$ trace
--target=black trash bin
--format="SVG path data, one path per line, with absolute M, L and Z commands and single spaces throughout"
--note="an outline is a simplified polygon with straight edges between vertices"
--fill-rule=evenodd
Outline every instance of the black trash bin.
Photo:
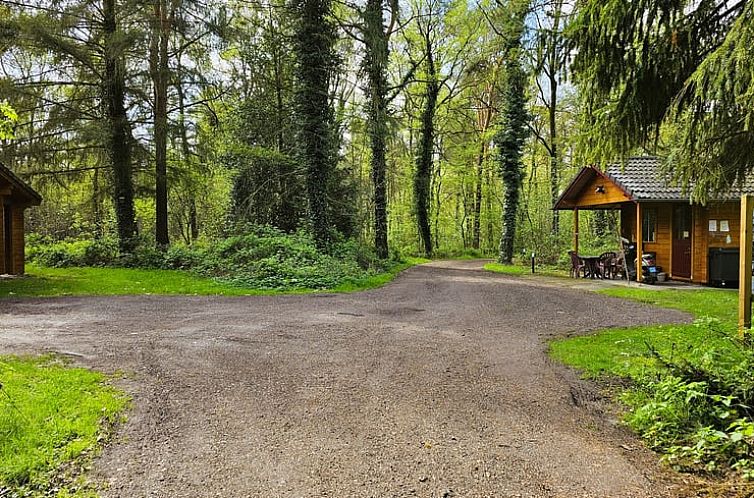
M 709 248 L 709 255 L 708 277 L 710 285 L 721 287 L 737 287 L 739 279 L 739 249 L 715 248 Z

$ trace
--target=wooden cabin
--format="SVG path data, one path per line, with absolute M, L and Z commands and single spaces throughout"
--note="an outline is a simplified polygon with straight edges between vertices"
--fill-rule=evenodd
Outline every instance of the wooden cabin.
M 703 284 L 717 283 L 720 257 L 725 254 L 729 261 L 735 261 L 735 279 L 738 279 L 737 253 L 740 234 L 740 195 L 754 193 L 754 180 L 708 201 L 707 205 L 692 204 L 681 188 L 669 181 L 660 171 L 660 159 L 653 157 L 634 157 L 622 164 L 611 165 L 603 169 L 585 167 L 576 176 L 562 194 L 554 208 L 560 210 L 572 210 L 574 214 L 574 248 L 578 254 L 579 239 L 578 216 L 580 210 L 612 209 L 620 211 L 620 228 L 621 236 L 637 244 L 637 254 L 655 252 L 657 263 L 671 279 Z M 714 271 L 709 268 L 712 260 Z
M 25 267 L 24 232 L 24 213 L 27 208 L 39 205 L 42 200 L 41 196 L 6 167 L 0 164 L 0 214 L 0 274 L 23 275 Z

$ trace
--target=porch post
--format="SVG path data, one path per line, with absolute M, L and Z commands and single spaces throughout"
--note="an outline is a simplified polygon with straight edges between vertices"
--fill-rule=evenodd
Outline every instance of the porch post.
M 574 251 L 578 256 L 579 248 L 579 209 L 575 208 L 573 212 L 574 216 L 573 217 L 574 239 Z
M 743 195 L 741 198 L 740 217 L 740 242 L 739 281 L 739 332 L 743 339 L 747 339 L 746 335 L 752 324 L 752 312 L 751 308 L 752 304 L 752 220 L 754 213 L 754 196 L 750 195 Z
M 643 245 L 643 220 L 642 216 L 641 203 L 637 201 L 636 206 L 636 245 L 637 259 L 635 267 L 636 267 L 636 274 L 637 282 L 642 283 L 642 267 Z

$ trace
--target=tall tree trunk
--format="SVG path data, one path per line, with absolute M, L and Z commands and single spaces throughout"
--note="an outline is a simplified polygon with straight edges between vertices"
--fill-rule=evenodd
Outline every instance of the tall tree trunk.
M 364 36 L 366 52 L 364 64 L 367 76 L 367 130 L 369 137 L 371 156 L 371 172 L 374 194 L 374 242 L 378 257 L 385 259 L 389 256 L 388 237 L 387 176 L 386 151 L 387 125 L 387 96 L 388 88 L 386 72 L 389 54 L 388 36 L 383 19 L 383 0 L 367 0 L 364 12 Z
M 179 129 L 181 144 L 182 158 L 185 163 L 190 163 L 192 159 L 186 124 L 185 99 L 185 95 L 182 82 L 180 76 L 183 70 L 182 63 L 182 54 L 179 53 L 177 57 L 177 71 L 178 77 L 176 83 L 176 87 L 178 99 L 179 123 Z M 188 218 L 189 226 L 189 242 L 193 243 L 199 238 L 199 231 L 196 201 L 196 190 L 193 180 L 189 187 L 188 198 L 189 196 L 189 214 Z
M 480 100 L 480 108 L 477 114 L 478 127 L 481 138 L 479 153 L 476 166 L 477 170 L 475 199 L 474 204 L 473 237 L 473 249 L 480 249 L 481 229 L 481 206 L 483 198 L 484 162 L 486 157 L 488 144 L 487 132 L 492 122 L 494 112 L 493 108 L 494 104 L 494 82 L 487 85 Z M 492 74 L 492 82 L 496 81 L 499 64 L 495 64 Z
M 327 194 L 330 176 L 334 168 L 334 156 L 331 144 L 333 140 L 331 123 L 333 114 L 329 97 L 330 77 L 334 64 L 333 48 L 335 40 L 335 35 L 331 20 L 331 0 L 294 0 L 294 5 L 298 18 L 295 40 L 298 79 L 297 100 L 300 122 L 300 134 L 303 149 L 302 153 L 306 171 L 306 182 L 310 224 L 317 247 L 322 250 L 329 250 L 331 246 L 331 232 Z
M 548 105 L 549 123 L 549 134 L 551 207 L 554 208 L 560 194 L 560 162 L 558 140 L 557 118 L 558 96 L 558 90 L 559 86 L 558 77 L 560 70 L 560 57 L 558 44 L 561 38 L 560 25 L 564 1 L 560 0 L 553 5 L 553 24 L 549 39 L 548 68 L 547 72 L 550 92 Z M 559 234 L 560 228 L 559 210 L 552 209 L 552 229 L 554 234 Z
M 134 193 L 132 175 L 132 132 L 125 105 L 125 63 L 120 47 L 116 10 L 116 0 L 103 0 L 102 6 L 104 41 L 103 59 L 104 67 L 102 86 L 102 97 L 105 122 L 106 142 L 107 155 L 113 171 L 113 201 L 115 210 L 120 253 L 129 253 L 134 249 L 136 242 L 136 229 L 134 205 Z
M 526 108 L 526 75 L 522 67 L 520 49 L 524 28 L 525 14 L 529 7 L 522 2 L 509 22 L 514 23 L 511 27 L 505 55 L 507 63 L 503 88 L 501 120 L 500 127 L 495 140 L 498 146 L 498 162 L 504 190 L 503 197 L 502 233 L 499 254 L 500 262 L 510 264 L 513 258 L 518 212 L 523 175 L 522 157 L 524 144 L 528 133 L 527 126 L 529 117 Z
M 430 186 L 433 169 L 433 161 L 435 130 L 434 121 L 439 93 L 439 87 L 433 55 L 433 49 L 429 35 L 429 30 L 425 37 L 425 55 L 427 63 L 427 79 L 425 91 L 424 106 L 422 114 L 421 132 L 417 157 L 414 181 L 414 197 L 418 228 L 425 255 L 430 258 L 433 250 L 430 222 Z
M 167 247 L 169 243 L 168 210 L 167 165 L 167 145 L 168 123 L 167 107 L 169 71 L 168 62 L 168 43 L 172 27 L 172 13 L 168 11 L 168 0 L 154 0 L 153 9 L 153 21 L 152 36 L 150 48 L 150 71 L 153 84 L 154 106 L 155 175 L 156 180 L 155 187 L 155 239 L 158 247 Z

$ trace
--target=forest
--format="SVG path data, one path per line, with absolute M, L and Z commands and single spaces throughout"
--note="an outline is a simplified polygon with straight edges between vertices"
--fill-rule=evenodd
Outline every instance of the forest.
M 487 0 L 366 0 L 359 2 L 324 0 L 4 0 L 0 5 L 1 162 L 34 187 L 46 201 L 27 214 L 28 257 L 46 265 L 99 264 L 209 268 L 209 273 L 226 274 L 240 262 L 267 262 L 250 273 L 274 276 L 287 252 L 321 267 L 355 261 L 359 268 L 384 265 L 406 256 L 493 256 L 503 262 L 534 254 L 540 264 L 563 263 L 572 237 L 570 214 L 551 210 L 556 199 L 580 166 L 618 161 L 635 154 L 659 155 L 678 182 L 693 186 L 689 196 L 702 201 L 709 192 L 731 185 L 751 169 L 754 112 L 750 55 L 754 6 L 751 1 Z M 582 217 L 582 244 L 597 248 L 617 245 L 615 214 L 598 211 Z
M 345 419 L 356 435 L 319 431 L 315 441 L 370 443 L 353 454 L 341 447 L 318 453 L 367 456 L 383 452 L 375 438 L 360 436 L 400 410 L 420 415 L 388 421 L 416 425 L 403 433 L 381 426 L 378 439 L 395 439 L 426 453 L 369 467 L 364 474 L 434 462 L 439 470 L 413 475 L 400 493 L 455 470 L 440 459 L 449 446 L 407 436 L 432 423 L 452 435 L 437 406 L 453 407 L 445 415 L 478 444 L 481 460 L 528 463 L 538 448 L 548 473 L 559 461 L 581 467 L 584 454 L 604 456 L 609 465 L 584 466 L 579 473 L 609 485 L 628 477 L 604 474 L 617 460 L 650 461 L 611 433 L 607 447 L 593 445 L 602 432 L 616 430 L 613 409 L 603 411 L 602 394 L 620 397 L 624 420 L 672 469 L 730 482 L 750 498 L 754 479 L 754 352 L 750 327 L 735 318 L 738 295 L 726 289 L 691 289 L 691 274 L 674 289 L 601 281 L 611 289 L 576 287 L 593 281 L 539 277 L 504 278 L 460 261 L 416 268 L 407 279 L 373 294 L 222 300 L 216 296 L 363 290 L 380 286 L 412 264 L 429 259 L 496 258 L 500 273 L 528 272 L 521 262 L 568 269 L 576 215 L 552 209 L 575 174 L 584 166 L 626 165 L 633 156 L 659 157 L 663 174 L 685 197 L 672 200 L 688 212 L 749 179 L 754 168 L 754 0 L 0 0 L 0 172 L 17 186 L 27 183 L 45 200 L 8 220 L 11 187 L 0 186 L 3 243 L 0 269 L 30 267 L 29 276 L 0 276 L 0 297 L 8 322 L 3 351 L 58 352 L 68 360 L 128 373 L 127 387 L 154 376 L 134 397 L 146 426 L 174 422 L 168 406 L 227 407 L 239 428 L 260 427 L 235 441 L 299 442 L 293 407 L 301 408 L 317 430 Z M 33 428 L 13 401 L 32 391 L 20 371 L 54 362 L 53 377 L 73 376 L 72 384 L 98 385 L 113 397 L 104 408 L 79 402 L 41 380 L 50 415 L 32 395 L 22 407 L 83 453 L 97 454 L 99 424 L 130 404 L 98 376 L 66 369 L 52 356 L 32 360 L 1 355 L 0 389 L 15 410 L 0 410 L 0 435 Z M 216 455 L 227 472 L 232 458 L 257 457 L 252 445 L 224 454 L 213 439 L 234 424 L 206 425 L 187 408 L 191 428 L 202 430 L 184 441 L 212 441 L 206 452 L 181 454 L 150 431 L 144 440 L 175 457 Z M 586 254 L 618 249 L 618 213 L 599 209 L 582 213 L 578 241 Z M 7 482 L 42 490 L 10 496 L 71 496 L 45 473 L 37 484 L 27 471 L 0 466 L 0 496 Z M 287 455 L 283 445 L 272 460 L 312 478 L 305 461 L 316 461 L 316 472 L 340 468 L 310 452 Z M 59 403 L 90 408 L 89 431 L 58 432 Z M 529 414 L 548 410 L 553 401 L 569 410 L 548 415 L 578 428 L 586 443 L 580 455 L 568 434 Z M 61 466 L 62 447 L 49 445 L 33 469 Z M 533 432 L 518 446 L 480 437 L 518 432 L 519 426 Z M 123 457 L 140 470 L 130 482 L 149 484 L 150 461 Z M 639 269 L 644 225 L 637 196 L 634 214 Z M 553 358 L 600 382 L 591 387 L 555 366 Z M 508 474 L 458 466 L 458 473 L 504 480 Z M 360 418 L 330 419 L 322 398 Z M 191 386 L 214 398 L 172 398 L 171 384 L 182 397 Z M 24 454 L 2 437 L 0 460 Z M 68 295 L 125 295 L 128 299 L 66 300 Z M 691 224 L 679 228 L 691 266 Z M 26 446 L 35 452 L 50 436 L 40 432 Z M 537 496 L 560 494 L 545 477 Z M 209 295 L 167 301 L 153 294 Z M 256 418 L 267 404 L 287 412 Z M 337 486 L 367 485 L 357 479 L 331 480 Z M 704 220 L 703 233 L 717 231 L 717 219 Z M 725 496 L 716 480 L 705 496 Z M 349 405 L 358 383 L 370 388 Z M 286 430 L 267 440 L 265 430 L 279 426 Z M 460 440 L 465 459 L 477 451 Z M 139 458 L 159 451 L 140 445 Z M 32 295 L 66 298 L 23 301 Z M 600 493 L 581 484 L 572 491 Z M 531 413 L 518 405 L 528 396 Z M 509 424 L 507 412 L 523 418 Z

